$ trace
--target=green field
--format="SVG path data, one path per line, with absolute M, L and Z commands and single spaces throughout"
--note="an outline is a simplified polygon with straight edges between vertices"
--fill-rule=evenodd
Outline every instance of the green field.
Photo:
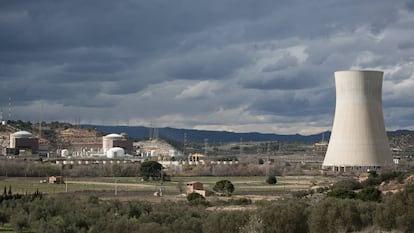
M 50 195 L 56 194 L 73 193 L 88 195 L 96 195 L 102 197 L 149 197 L 153 197 L 153 193 L 160 189 L 160 182 L 148 182 L 142 181 L 135 177 L 102 177 L 66 178 L 66 184 L 58 184 L 40 183 L 41 178 L 25 177 L 0 177 L 0 188 L 6 187 L 7 191 L 10 185 L 13 193 L 32 193 L 37 190 Z M 179 195 L 179 186 L 185 190 L 187 182 L 194 181 L 202 182 L 204 185 L 204 189 L 212 191 L 214 184 L 218 181 L 224 179 L 230 180 L 235 186 L 234 196 L 248 196 L 250 195 L 268 197 L 269 196 L 280 196 L 294 191 L 303 190 L 308 190 L 313 187 L 318 186 L 328 186 L 332 183 L 336 182 L 339 178 L 319 176 L 295 176 L 277 177 L 277 185 L 269 185 L 265 183 L 266 177 L 262 176 L 252 176 L 250 177 L 172 177 L 171 181 L 162 183 L 163 197 L 175 197 Z

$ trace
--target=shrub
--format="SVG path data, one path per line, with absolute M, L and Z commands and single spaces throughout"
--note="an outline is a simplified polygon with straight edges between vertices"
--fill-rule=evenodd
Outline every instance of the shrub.
M 361 191 L 357 193 L 356 198 L 365 201 L 375 201 L 377 202 L 381 200 L 381 191 L 374 187 L 368 187 L 361 190 Z
M 251 199 L 247 198 L 235 198 L 237 199 L 233 199 L 229 200 L 229 204 L 236 205 L 248 205 L 252 203 Z
M 231 195 L 234 191 L 234 185 L 228 180 L 221 180 L 217 182 L 213 188 L 214 191 L 225 194 L 227 196 L 231 196 Z
M 329 197 L 332 197 L 344 199 L 354 199 L 356 197 L 356 193 L 355 192 L 351 190 L 341 189 L 336 189 L 332 191 L 327 193 L 328 198 Z
M 359 202 L 354 200 L 346 199 L 338 199 L 328 198 L 310 208 L 308 220 L 309 232 L 353 232 L 361 230 L 363 227 L 367 227 L 361 219 L 360 211 L 357 207 L 359 206 Z
M 264 232 L 272 232 L 279 233 L 289 232 L 293 233 L 300 232 L 308 232 L 307 217 L 308 219 L 307 210 L 308 206 L 306 202 L 295 200 L 288 200 L 283 202 L 276 202 L 258 210 L 259 217 L 262 221 L 264 229 L 263 233 Z
M 266 179 L 266 183 L 269 184 L 276 184 L 277 182 L 277 180 L 275 176 L 270 176 Z
M 205 197 L 198 193 L 192 192 L 194 193 L 190 193 L 187 197 L 187 199 L 191 205 L 198 205 L 209 206 L 209 203 L 206 199 L 205 201 Z
M 346 180 L 342 180 L 337 182 L 333 185 L 333 189 L 341 189 L 352 190 L 356 190 L 361 188 L 361 184 L 357 181 L 352 179 L 348 179 Z
M 187 195 L 187 199 L 188 201 L 201 200 L 205 200 L 205 197 L 198 193 L 194 192 L 192 193 L 191 193 Z

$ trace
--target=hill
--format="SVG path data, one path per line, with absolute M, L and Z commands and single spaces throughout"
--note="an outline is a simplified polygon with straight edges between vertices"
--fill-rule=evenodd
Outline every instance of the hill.
M 246 142 L 273 141 L 288 141 L 293 142 L 295 141 L 305 143 L 312 143 L 320 141 L 323 137 L 326 139 L 330 137 L 330 132 L 324 132 L 317 134 L 307 136 L 298 134 L 287 135 L 275 134 L 267 134 L 254 132 L 250 133 L 239 133 L 224 131 L 192 130 L 194 129 L 179 129 L 167 127 L 157 129 L 159 137 L 163 139 L 184 143 L 184 136 L 188 142 L 202 142 L 207 138 L 209 143 L 224 143 L 245 141 Z M 132 138 L 140 139 L 149 138 L 151 128 L 140 126 L 113 126 L 91 125 L 82 125 L 82 128 L 95 129 L 105 134 L 126 132 Z

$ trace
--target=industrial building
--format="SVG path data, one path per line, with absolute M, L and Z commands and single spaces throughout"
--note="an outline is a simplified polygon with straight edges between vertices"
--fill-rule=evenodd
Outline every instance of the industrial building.
M 379 71 L 337 71 L 335 74 L 336 98 L 336 108 L 331 137 L 329 143 L 322 167 L 325 168 L 330 168 L 335 171 L 378 169 L 382 167 L 392 165 L 393 162 L 384 124 L 382 108 L 382 88 L 383 72 Z
M 31 132 L 23 131 L 19 131 L 12 134 L 10 134 L 10 145 L 8 149 L 7 147 L 7 154 L 20 155 L 30 155 L 35 154 L 38 152 L 39 146 L 39 142 L 38 138 L 34 137 Z
M 133 142 L 130 138 L 129 140 L 126 134 L 109 134 L 105 136 L 104 136 L 102 140 L 103 140 L 102 149 L 103 149 L 103 153 L 106 155 L 108 151 L 112 148 L 117 147 L 121 148 L 125 151 L 123 152 L 129 154 L 135 153 L 133 151 Z

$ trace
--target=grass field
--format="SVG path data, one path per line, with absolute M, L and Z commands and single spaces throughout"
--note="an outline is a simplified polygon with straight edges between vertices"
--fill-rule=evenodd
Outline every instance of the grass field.
M 25 177 L 0 177 L 0 188 L 6 187 L 7 191 L 10 185 L 13 193 L 32 193 L 38 190 L 43 193 L 51 195 L 55 194 L 74 193 L 81 195 L 95 195 L 108 198 L 119 197 L 127 197 L 131 198 L 138 197 L 149 197 L 153 198 L 153 193 L 160 189 L 160 182 L 147 182 L 139 180 L 137 177 L 102 177 L 66 178 L 66 184 L 56 184 L 40 183 L 41 178 Z M 327 186 L 339 179 L 334 177 L 314 176 L 293 176 L 277 177 L 277 185 L 269 185 L 265 183 L 266 177 L 262 176 L 252 176 L 250 177 L 172 177 L 171 181 L 162 183 L 163 193 L 164 197 L 172 197 L 179 196 L 179 186 L 185 190 L 187 182 L 194 181 L 202 182 L 204 185 L 204 189 L 212 191 L 214 184 L 218 181 L 224 179 L 230 180 L 234 184 L 235 188 L 234 196 L 247 196 L 251 195 L 267 197 L 272 196 L 280 196 L 294 191 L 303 190 L 307 190 L 315 186 Z

